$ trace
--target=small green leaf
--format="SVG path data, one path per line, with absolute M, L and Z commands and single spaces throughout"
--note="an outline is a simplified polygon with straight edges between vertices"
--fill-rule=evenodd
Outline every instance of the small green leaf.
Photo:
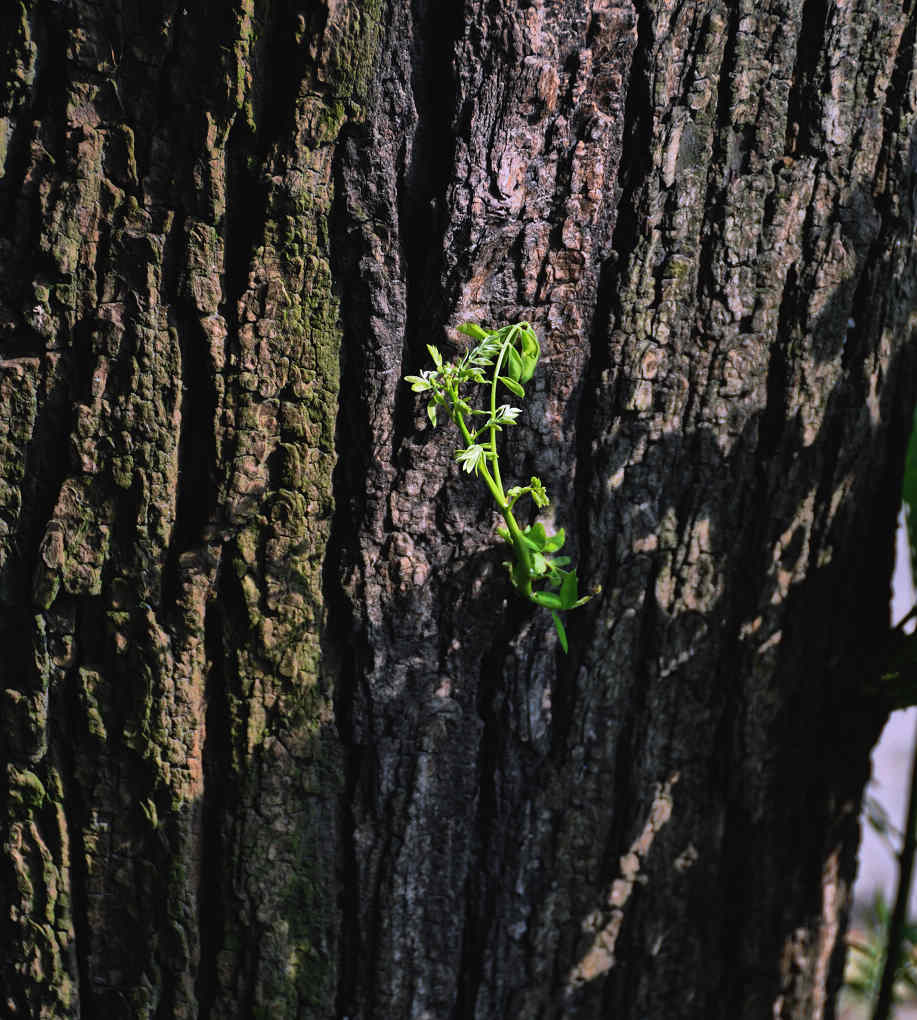
M 413 392 L 424 392 L 433 388 L 430 380 L 421 377 L 408 375 L 404 377 L 404 381 L 411 383 Z
M 555 626 L 560 644 L 565 654 L 569 651 L 567 635 L 563 624 L 560 617 L 557 612 L 553 611 L 551 613 Z
M 542 552 L 543 544 L 542 535 L 534 531 L 533 526 L 528 526 L 523 529 L 522 534 L 523 539 L 530 548 L 538 552 Z M 542 531 L 543 534 L 543 526 Z
M 438 370 L 443 368 L 443 359 L 441 354 L 435 346 L 427 344 L 427 349 L 431 356 Z
M 470 322 L 461 324 L 457 327 L 457 331 L 475 340 L 484 340 L 489 335 L 487 331 L 483 329 L 480 325 Z
M 557 551 L 564 546 L 565 538 L 565 529 L 560 529 L 555 533 L 547 537 L 543 547 L 545 552 L 551 553 Z
M 533 602 L 546 608 L 553 609 L 562 609 L 563 605 L 559 596 L 551 592 L 537 591 L 533 591 L 530 597 Z
M 516 397 L 524 398 L 525 392 L 521 385 L 513 380 L 504 376 L 500 376 L 499 379 Z
M 541 553 L 535 552 L 532 557 L 532 573 L 536 576 L 540 576 L 547 572 L 548 566 L 547 560 L 545 558 Z
M 427 414 L 434 428 L 437 424 L 437 418 L 436 403 L 431 401 L 427 406 Z
M 576 571 L 564 572 L 560 590 L 560 597 L 563 603 L 565 609 L 573 608 L 577 600 L 577 591 L 578 585 Z

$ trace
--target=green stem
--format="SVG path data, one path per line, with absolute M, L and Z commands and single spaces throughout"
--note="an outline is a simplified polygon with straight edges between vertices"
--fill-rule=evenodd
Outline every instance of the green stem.
M 496 427 L 491 425 L 489 444 L 492 456 L 493 474 L 488 470 L 486 463 L 481 463 L 478 469 L 489 489 L 505 521 L 512 540 L 519 575 L 515 579 L 518 590 L 530 600 L 533 592 L 532 580 L 533 574 L 531 553 L 505 495 L 500 474 L 496 444 Z M 475 440 L 467 426 L 462 413 L 457 406 L 459 398 L 457 388 L 447 383 L 447 389 L 453 410 L 453 416 L 467 446 L 472 445 Z M 494 372 L 491 388 L 491 418 L 496 417 L 496 391 L 499 374 L 505 353 L 519 327 L 512 327 L 500 351 Z
M 516 557 L 517 567 L 521 567 L 522 577 L 517 579 L 516 584 L 519 591 L 527 598 L 532 598 L 532 561 L 531 552 L 523 537 L 522 533 L 509 506 L 504 504 L 501 508 L 501 512 L 511 536 L 514 550 Z
M 502 513 L 507 506 L 507 502 L 500 479 L 498 469 L 495 472 L 496 477 L 492 476 L 485 463 L 481 463 L 478 469 L 489 488 Z M 474 438 L 466 425 L 462 412 L 457 408 L 458 394 L 457 389 L 450 385 L 446 385 L 453 409 L 453 416 L 468 447 L 474 443 Z M 493 466 L 497 468 L 496 459 Z
M 513 325 L 510 330 L 501 348 L 494 371 L 491 386 L 491 418 L 496 418 L 496 394 L 500 371 L 506 351 L 513 341 L 515 335 L 519 329 L 519 325 Z M 496 442 L 496 426 L 490 425 L 490 446 L 493 458 L 494 476 L 501 493 L 503 493 L 502 481 L 500 475 Z
M 527 486 L 511 495 L 507 500 L 507 506 L 510 511 L 519 499 L 523 495 L 531 493 L 531 486 Z
M 496 439 L 497 428 L 492 425 L 490 429 L 490 446 L 493 458 L 494 479 L 501 496 L 497 501 L 511 537 L 516 558 L 517 574 L 515 579 L 518 590 L 527 598 L 532 598 L 532 558 L 530 549 L 524 539 L 520 528 L 512 512 L 510 503 L 506 500 L 500 475 Z M 490 407 L 492 419 L 496 417 L 497 401 L 497 387 L 502 365 L 507 349 L 511 346 L 520 327 L 516 324 L 512 326 L 501 348 L 492 377 Z

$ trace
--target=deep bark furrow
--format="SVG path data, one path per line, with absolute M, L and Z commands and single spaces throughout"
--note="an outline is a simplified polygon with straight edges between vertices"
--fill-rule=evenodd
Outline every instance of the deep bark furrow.
M 787 111 L 787 130 L 785 150 L 790 157 L 799 158 L 815 153 L 821 146 L 815 139 L 816 119 L 813 109 L 816 95 L 821 91 L 824 70 L 821 64 L 822 43 L 828 18 L 828 0 L 804 0 L 801 9 L 801 24 L 796 45 L 796 54 Z
M 900 196 L 895 190 L 888 187 L 886 175 L 889 171 L 889 161 L 895 158 L 896 142 L 898 159 L 904 154 L 897 140 L 902 129 L 902 105 L 908 102 L 909 79 L 917 65 L 917 21 L 911 0 L 903 0 L 902 10 L 907 17 L 893 50 L 890 46 L 894 61 L 885 104 L 882 111 L 883 123 L 883 133 L 880 154 L 876 164 L 875 190 L 879 207 L 901 227 L 899 207 Z M 899 166 L 891 170 L 894 176 L 907 173 L 906 168 Z
M 226 873 L 232 862 L 226 851 L 226 821 L 234 807 L 230 793 L 233 768 L 233 749 L 229 741 L 232 726 L 229 689 L 226 668 L 228 657 L 224 634 L 229 626 L 225 600 L 213 600 L 207 604 L 204 619 L 205 645 L 207 673 L 205 688 L 206 705 L 205 736 L 202 751 L 203 789 L 201 806 L 200 867 L 201 878 L 198 894 L 198 921 L 200 933 L 200 956 L 196 978 L 197 1020 L 210 1020 L 220 978 L 218 963 L 224 928 L 223 921 L 227 891 Z M 217 569 L 217 592 L 221 573 L 230 567 L 221 562 Z
M 407 291 L 404 330 L 404 351 L 413 359 L 425 357 L 427 342 L 440 342 L 443 314 L 438 302 L 448 302 L 449 295 L 440 293 L 439 283 L 442 273 L 444 220 L 443 197 L 451 183 L 454 169 L 455 141 L 451 126 L 456 118 L 454 52 L 462 27 L 458 9 L 443 9 L 437 4 L 422 2 L 415 9 L 411 43 L 413 58 L 410 96 L 416 128 L 403 154 L 404 165 L 398 167 L 397 211 L 399 235 L 404 254 L 404 269 Z
M 75 776 L 71 775 L 67 778 L 72 785 L 64 787 L 64 807 L 71 853 L 69 877 L 70 893 L 72 899 L 74 932 L 73 951 L 76 961 L 76 979 L 74 991 L 80 1006 L 79 1017 L 83 1020 L 96 1020 L 92 987 L 89 938 L 90 930 L 86 876 L 83 869 L 83 863 L 86 858 L 86 849 L 83 838 L 85 820 L 74 806 L 74 799 L 77 795 Z

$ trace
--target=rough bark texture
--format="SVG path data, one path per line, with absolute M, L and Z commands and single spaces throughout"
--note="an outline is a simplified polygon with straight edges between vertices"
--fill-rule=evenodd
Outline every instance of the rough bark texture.
M 913 405 L 915 31 L 911 0 L 464 0 L 244 0 L 151 4 L 130 0 L 22 0 L 0 10 L 0 746 L 6 770 L 0 796 L 0 1011 L 21 1018 L 646 1018 L 829 1018 L 840 975 L 861 792 L 885 704 L 863 693 L 883 638 L 902 452 Z M 548 618 L 515 599 L 499 564 L 490 505 L 453 463 L 454 436 L 430 428 L 402 379 L 463 319 L 497 323 L 522 317 L 537 325 L 545 356 L 505 455 L 515 479 L 541 475 L 598 599 L 569 618 L 571 655 L 561 656 Z

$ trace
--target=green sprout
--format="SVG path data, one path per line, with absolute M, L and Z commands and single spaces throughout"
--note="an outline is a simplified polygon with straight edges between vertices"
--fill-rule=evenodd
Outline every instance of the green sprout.
M 531 380 L 542 350 L 531 324 L 522 322 L 487 331 L 475 323 L 465 323 L 457 329 L 478 343 L 456 362 L 446 363 L 437 347 L 427 345 L 435 368 L 423 370 L 419 376 L 405 376 L 415 393 L 429 393 L 427 415 L 436 427 L 438 408 L 443 408 L 460 431 L 465 446 L 454 454 L 464 471 L 483 478 L 506 525 L 497 530 L 513 551 L 513 561 L 505 562 L 512 584 L 527 600 L 550 611 L 564 652 L 568 652 L 568 641 L 560 612 L 580 607 L 593 595 L 579 596 L 576 569 L 566 570 L 571 558 L 557 555 L 566 540 L 563 528 L 550 534 L 540 520 L 521 528 L 512 510 L 522 496 L 529 496 L 538 510 L 550 506 L 547 494 L 540 478 L 532 477 L 528 485 L 503 489 L 496 435 L 506 426 L 515 425 L 522 409 L 497 401 L 500 384 L 516 398 L 525 398 L 524 384 Z M 462 387 L 470 383 L 489 388 L 489 409 L 473 408 L 462 394 Z

